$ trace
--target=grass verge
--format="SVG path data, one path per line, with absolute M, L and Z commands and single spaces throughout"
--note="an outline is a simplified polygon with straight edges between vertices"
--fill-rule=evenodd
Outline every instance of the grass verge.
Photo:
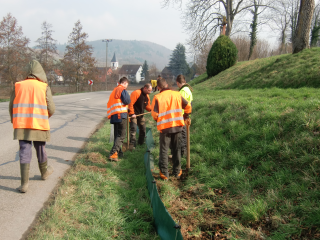
M 0 97 L 0 102 L 7 102 L 11 99 L 1 99 Z
M 311 88 L 291 89 L 278 89 L 214 90 L 206 89 L 201 85 L 194 87 L 194 96 L 191 131 L 191 171 L 188 177 L 183 181 L 171 180 L 167 183 L 158 181 L 158 186 L 161 197 L 169 212 L 176 222 L 181 222 L 184 239 L 229 239 L 233 238 L 248 239 L 320 239 L 320 147 L 320 109 L 319 90 Z M 159 139 L 155 123 L 149 118 L 149 122 L 153 127 L 153 134 L 158 145 Z M 153 152 L 156 167 L 159 154 L 158 146 Z M 182 169 L 186 167 L 186 162 L 183 158 Z
M 249 61 L 240 62 L 215 76 L 207 80 L 207 75 L 204 74 L 191 81 L 192 86 L 199 83 L 199 90 L 212 89 L 239 89 L 262 88 L 269 88 L 273 87 L 282 88 L 320 87 L 319 75 L 320 69 L 320 47 L 315 47 L 317 48 L 306 49 L 297 54 L 287 54 Z
M 120 162 L 116 163 L 107 161 L 107 157 L 112 146 L 109 142 L 110 128 L 110 124 L 106 123 L 100 130 L 93 135 L 81 154 L 78 155 L 74 164 L 69 172 L 62 180 L 61 185 L 54 195 L 54 199 L 42 213 L 27 239 L 130 239 L 159 239 L 153 226 L 152 210 L 150 206 L 150 202 L 146 184 L 145 170 L 143 160 L 143 155 L 145 152 L 145 147 L 139 147 L 133 152 L 126 152 L 124 157 Z

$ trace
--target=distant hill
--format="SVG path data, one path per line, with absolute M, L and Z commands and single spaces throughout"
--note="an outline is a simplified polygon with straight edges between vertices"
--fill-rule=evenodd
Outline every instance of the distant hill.
M 146 41 L 126 40 L 112 40 L 108 45 L 108 61 L 109 65 L 114 53 L 115 53 L 120 67 L 124 64 L 142 64 L 146 59 L 149 66 L 154 63 L 160 71 L 168 64 L 172 50 L 158 44 Z M 105 66 L 106 50 L 106 43 L 101 40 L 94 41 L 89 41 L 88 44 L 92 46 L 94 50 L 93 56 L 97 59 L 100 66 Z M 62 57 L 65 50 L 66 44 L 59 44 L 60 45 L 56 45 L 60 55 Z

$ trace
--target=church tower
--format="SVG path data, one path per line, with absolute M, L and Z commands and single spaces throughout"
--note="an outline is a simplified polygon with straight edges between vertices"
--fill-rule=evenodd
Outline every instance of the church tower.
M 113 70 L 117 70 L 118 66 L 118 62 L 115 54 L 114 52 L 114 55 L 111 61 L 111 69 Z

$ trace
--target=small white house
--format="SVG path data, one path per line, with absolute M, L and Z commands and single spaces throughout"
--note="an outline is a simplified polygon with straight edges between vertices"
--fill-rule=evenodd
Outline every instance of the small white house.
M 122 77 L 126 77 L 128 78 L 130 82 L 135 83 L 140 83 L 138 82 L 142 81 L 141 76 L 142 70 L 142 66 L 140 65 L 123 65 L 119 71 L 119 81 Z

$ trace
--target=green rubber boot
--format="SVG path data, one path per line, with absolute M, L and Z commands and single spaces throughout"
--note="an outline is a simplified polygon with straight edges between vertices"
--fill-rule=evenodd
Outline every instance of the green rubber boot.
M 29 178 L 29 174 L 30 164 L 20 164 L 21 181 L 21 187 L 20 185 L 19 190 L 22 194 L 23 193 L 27 192 L 28 188 Z
M 54 170 L 53 167 L 47 165 L 47 160 L 46 162 L 40 163 L 39 162 L 39 167 L 41 174 L 41 176 L 42 180 L 46 180 L 48 177 L 48 176 L 52 174 Z

